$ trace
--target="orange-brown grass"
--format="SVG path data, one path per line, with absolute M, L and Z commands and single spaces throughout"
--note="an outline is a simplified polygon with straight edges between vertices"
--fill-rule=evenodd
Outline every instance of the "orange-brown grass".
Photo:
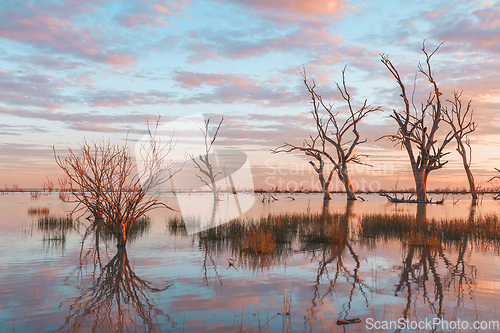
M 468 218 L 444 219 L 439 220 L 433 219 L 422 221 L 411 215 L 399 214 L 390 215 L 382 214 L 371 214 L 362 216 L 360 232 L 361 239 L 367 240 L 371 238 L 389 239 L 392 238 L 404 239 L 408 240 L 413 238 L 414 242 L 418 243 L 419 234 L 429 239 L 424 242 L 438 241 L 449 242 L 459 241 L 466 237 L 479 243 L 486 241 L 495 243 L 500 245 L 500 220 L 498 215 L 481 215 L 472 219 Z
M 271 234 L 265 233 L 261 230 L 255 229 L 244 234 L 244 235 L 240 241 L 240 250 L 242 253 L 254 255 L 261 254 L 267 254 L 275 252 L 275 243 L 274 239 Z
M 438 249 L 441 245 L 441 239 L 436 235 L 430 235 L 422 231 L 411 231 L 408 233 L 403 234 L 402 239 L 402 243 L 407 246 L 418 246 L 434 248 Z

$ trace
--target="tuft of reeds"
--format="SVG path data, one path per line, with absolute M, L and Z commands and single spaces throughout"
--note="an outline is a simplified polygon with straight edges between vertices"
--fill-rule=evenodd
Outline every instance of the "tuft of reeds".
M 293 242 L 316 244 L 345 244 L 348 230 L 348 222 L 344 214 L 310 214 L 306 213 L 290 214 L 284 214 L 272 214 L 254 219 L 248 219 L 240 218 L 199 233 L 200 247 L 215 251 L 229 249 L 232 253 L 242 256 L 255 256 L 272 254 L 277 258 L 286 253 Z M 185 220 L 176 217 L 167 221 L 167 227 L 172 235 L 186 235 Z M 190 224 L 194 221 L 186 221 Z
M 331 244 L 344 244 L 346 241 L 348 230 L 348 220 L 344 214 L 313 214 L 315 215 L 310 215 L 308 223 L 302 223 L 299 234 L 301 242 Z
M 43 216 L 38 219 L 38 228 L 41 230 L 68 230 L 73 228 L 74 226 L 73 220 L 69 217 L 55 217 Z
M 183 219 L 179 217 L 176 216 L 176 217 L 168 219 L 167 222 L 167 229 L 169 230 L 170 234 L 175 235 L 183 236 L 187 235 L 187 232 L 185 223 Z
M 128 239 L 132 241 L 139 238 L 150 230 L 151 224 L 151 220 L 148 216 L 143 216 L 135 221 L 132 225 Z M 105 227 L 100 227 L 98 232 L 100 237 L 105 240 L 110 240 L 115 239 L 114 235 Z
M 28 210 L 28 215 L 32 216 L 43 215 L 48 215 L 50 211 L 48 207 L 30 207 Z
M 363 216 L 361 220 L 360 235 L 361 239 L 379 238 L 384 239 L 395 238 L 409 240 L 414 239 L 413 243 L 418 243 L 419 237 L 424 237 L 428 239 L 424 242 L 432 242 L 438 239 L 442 241 L 449 242 L 461 240 L 466 236 L 470 239 L 478 242 L 487 241 L 494 242 L 500 244 L 500 219 L 498 215 L 482 215 L 472 219 L 459 218 L 455 219 L 444 219 L 440 220 L 432 219 L 424 221 L 419 220 L 416 216 L 401 214 L 370 214 Z
M 42 216 L 38 218 L 38 230 L 42 231 L 43 235 L 44 247 L 48 249 L 50 248 L 57 249 L 64 249 L 66 240 L 66 234 L 74 228 L 74 222 L 71 218 L 67 217 Z M 43 214 L 48 213 L 48 208 L 44 207 L 44 208 L 33 209 L 34 214 Z
M 402 241 L 403 245 L 410 246 L 428 247 L 436 249 L 440 247 L 442 243 L 438 235 L 430 235 L 422 231 L 411 231 L 408 233 L 404 233 L 402 236 Z

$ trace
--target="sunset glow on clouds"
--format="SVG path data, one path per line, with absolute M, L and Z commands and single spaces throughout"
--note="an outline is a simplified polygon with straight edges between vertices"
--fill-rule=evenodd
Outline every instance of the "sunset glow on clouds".
M 500 56 L 500 3 L 495 1 L 427 1 L 416 4 L 400 1 L 367 2 L 319 0 L 115 1 L 40 0 L 31 2 L 7 0 L 0 5 L 0 185 L 17 183 L 24 187 L 39 188 L 46 176 L 56 179 L 60 174 L 53 160 L 52 145 L 59 149 L 76 146 L 83 140 L 106 138 L 118 143 L 135 141 L 146 130 L 146 119 L 153 120 L 160 114 L 163 122 L 199 112 L 226 117 L 220 133 L 220 145 L 246 151 L 254 168 L 257 187 L 266 187 L 265 178 L 270 172 L 269 165 L 282 165 L 284 179 L 301 178 L 289 172 L 299 165 L 309 171 L 306 157 L 299 155 L 271 155 L 270 151 L 286 141 L 297 145 L 314 132 L 314 123 L 309 114 L 310 101 L 299 71 L 304 65 L 309 80 L 316 80 L 318 92 L 342 114 L 347 110 L 335 87 L 335 82 L 341 80 L 340 71 L 347 65 L 346 80 L 355 102 L 382 106 L 384 111 L 371 114 L 361 128 L 361 136 L 368 139 L 358 152 L 368 154 L 367 163 L 374 165 L 373 169 L 354 170 L 352 180 L 363 176 L 370 181 L 377 180 L 386 188 L 393 187 L 399 176 L 401 187 L 412 187 L 409 163 L 404 152 L 387 140 L 375 140 L 384 135 L 395 133 L 397 128 L 388 116 L 393 108 L 402 108 L 398 87 L 380 61 L 380 53 L 388 54 L 402 75 L 408 88 L 412 88 L 418 63 L 424 60 L 421 50 L 423 39 L 429 51 L 444 42 L 432 61 L 435 77 L 445 98 L 451 98 L 450 90 L 463 91 L 463 102 L 471 99 L 478 128 L 471 138 L 473 149 L 473 169 L 480 185 L 487 186 L 486 182 L 500 165 Z M 454 144 L 449 144 L 450 162 L 444 169 L 431 173 L 428 188 L 465 186 L 466 182 Z M 426 98 L 430 86 L 418 76 L 416 98 Z M 389 166 L 392 172 L 383 174 L 373 172 Z

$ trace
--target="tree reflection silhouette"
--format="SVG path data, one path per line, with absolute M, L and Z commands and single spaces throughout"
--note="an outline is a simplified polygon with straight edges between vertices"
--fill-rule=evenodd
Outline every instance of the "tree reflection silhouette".
M 318 256 L 318 250 L 313 250 L 309 247 L 313 256 L 313 260 L 320 258 L 315 281 L 313 287 L 313 296 L 311 301 L 312 305 L 310 312 L 310 316 L 314 319 L 316 311 L 315 309 L 318 304 L 318 301 L 322 302 L 324 298 L 334 293 L 337 289 L 340 277 L 344 277 L 345 281 L 352 286 L 350 287 L 348 299 L 344 302 L 338 315 L 338 319 L 346 319 L 351 309 L 351 304 L 354 298 L 357 289 L 363 297 L 366 305 L 369 308 L 369 303 L 367 293 L 370 289 L 359 275 L 361 264 L 359 257 L 350 244 L 349 230 L 350 224 L 353 214 L 354 201 L 347 201 L 345 214 L 338 220 L 338 224 L 337 233 L 342 237 L 337 238 L 342 241 L 337 244 L 330 244 L 322 247 Z M 324 277 L 329 281 L 329 285 L 326 291 L 321 294 L 320 289 L 321 281 Z M 346 255 L 350 256 L 354 262 L 354 268 L 350 269 L 347 266 L 344 259 Z M 328 266 L 335 262 L 335 272 L 331 278 Z M 323 214 L 328 211 L 328 207 L 323 206 Z
M 466 252 L 469 247 L 470 235 L 466 232 L 462 234 L 460 238 L 442 240 L 447 236 L 442 232 L 437 232 L 435 226 L 430 224 L 436 222 L 427 220 L 427 208 L 425 204 L 418 204 L 414 227 L 416 232 L 408 230 L 400 235 L 403 247 L 403 257 L 399 275 L 399 280 L 394 291 L 396 296 L 403 292 L 406 297 L 406 304 L 402 311 L 402 316 L 406 321 L 412 314 L 418 318 L 417 305 L 420 295 L 422 301 L 436 317 L 443 319 L 445 313 L 444 308 L 445 294 L 453 285 L 456 291 L 457 306 L 462 305 L 465 284 L 472 291 L 476 276 L 474 268 L 467 270 L 468 264 L 466 257 Z M 467 221 L 463 221 L 472 224 L 474 221 L 475 207 L 471 205 L 471 210 Z M 458 253 L 455 262 L 448 258 L 447 251 Z M 445 274 L 441 268 L 446 268 Z
M 80 296 L 69 300 L 73 304 L 69 305 L 69 314 L 58 332 L 74 332 L 86 329 L 93 332 L 160 332 L 162 324 L 159 320 L 162 318 L 174 327 L 175 324 L 170 316 L 157 309 L 155 305 L 150 299 L 150 293 L 155 293 L 163 291 L 169 288 L 172 284 L 167 284 L 161 288 L 153 287 L 151 283 L 137 276 L 131 268 L 125 248 L 118 248 L 116 255 L 101 269 L 100 273 L 96 274 L 92 286 Z M 96 264 L 93 268 L 100 267 Z

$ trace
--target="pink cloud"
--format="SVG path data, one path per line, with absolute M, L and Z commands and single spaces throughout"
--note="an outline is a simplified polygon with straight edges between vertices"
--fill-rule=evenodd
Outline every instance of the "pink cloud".
M 259 10 L 264 10 L 269 11 L 286 13 L 294 15 L 301 14 L 325 15 L 338 13 L 344 2 L 343 0 L 250 0 L 237 0 L 230 3 L 236 3 L 241 5 Z
M 280 81 L 264 80 L 253 78 L 247 75 L 219 74 L 211 74 L 182 71 L 175 71 L 173 77 L 174 80 L 178 82 L 181 87 L 188 88 L 188 95 L 184 98 L 177 99 L 177 102 L 182 104 L 201 103 L 213 103 L 217 104 L 232 103 L 246 103 L 266 105 L 282 105 L 290 103 L 296 103 L 305 99 L 303 90 L 298 93 L 292 91 Z M 193 88 L 205 86 L 203 91 L 193 89 Z
M 117 22 L 121 25 L 129 28 L 132 27 L 139 25 L 151 25 L 155 23 L 154 19 L 148 16 L 127 14 L 120 13 L 114 16 Z
M 260 55 L 271 52 L 326 52 L 330 53 L 335 51 L 345 41 L 339 34 L 331 34 L 327 28 L 318 29 L 304 28 L 282 35 L 269 36 L 269 33 L 264 31 L 254 33 L 252 40 L 248 40 L 247 35 L 242 35 L 230 32 L 223 34 L 219 31 L 206 31 L 204 35 L 200 35 L 192 32 L 189 36 L 196 39 L 187 46 L 191 52 L 189 59 L 192 63 L 200 62 L 210 59 L 224 58 L 233 59 L 245 58 Z
M 444 10 L 437 10 L 439 11 L 434 11 L 430 12 L 426 15 L 427 17 L 432 19 L 433 18 L 438 18 L 442 16 L 445 12 Z
M 0 12 L 0 18 L 2 22 L 3 29 L 0 29 L 0 37 L 35 46 L 39 49 L 62 54 L 71 54 L 81 58 L 113 65 L 117 67 L 125 67 L 135 64 L 136 55 L 131 52 L 120 54 L 116 51 L 104 46 L 108 41 L 101 37 L 99 41 L 95 36 L 99 36 L 101 32 L 94 27 L 89 25 L 81 28 L 75 28 L 75 23 L 69 18 L 61 19 L 43 12 L 43 9 L 29 5 L 30 12 L 12 10 Z M 47 13 L 51 9 L 45 9 Z
M 248 76 L 243 76 L 223 74 L 209 74 L 192 72 L 184 71 L 175 71 L 174 74 L 174 79 L 179 82 L 180 86 L 184 88 L 193 87 L 198 87 L 202 85 L 220 85 L 224 84 L 239 85 L 257 85 L 260 81 L 248 79 Z
M 156 5 L 153 5 L 154 10 L 160 13 L 168 15 L 172 15 L 175 13 L 166 7 L 158 4 L 154 4 Z

